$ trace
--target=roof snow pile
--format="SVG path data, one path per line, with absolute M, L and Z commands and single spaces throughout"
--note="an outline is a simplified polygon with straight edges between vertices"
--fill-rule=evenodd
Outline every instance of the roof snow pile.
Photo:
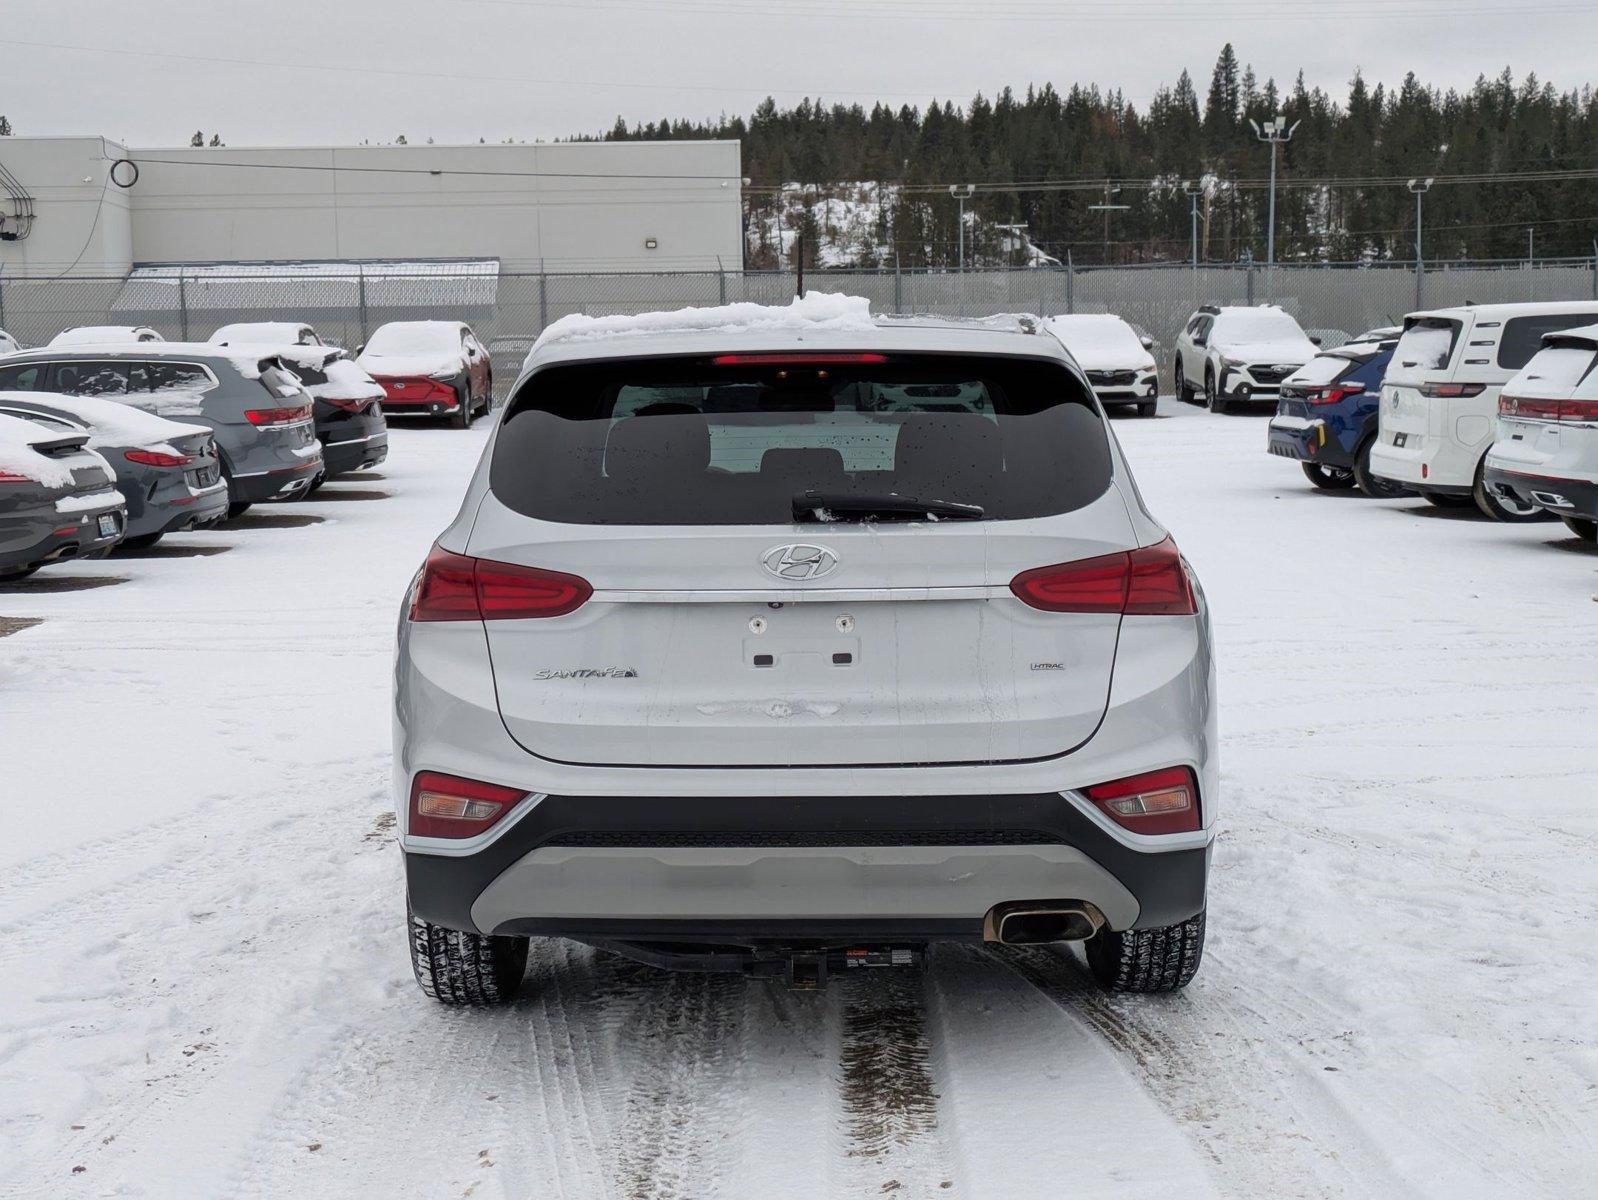
M 54 441 L 63 435 L 62 431 L 49 429 L 37 423 L 20 418 L 0 416 L 0 475 L 8 474 L 20 476 L 51 488 L 66 486 L 73 482 L 73 473 L 69 463 L 40 454 L 33 446 L 38 443 Z
M 151 448 L 161 446 L 173 439 L 211 432 L 208 427 L 173 421 L 129 404 L 103 398 L 28 391 L 24 392 L 0 392 L 0 403 L 8 399 L 49 408 L 79 421 L 89 429 L 89 447 L 93 449 L 133 447 Z
M 545 346 L 558 341 L 585 340 L 614 337 L 696 332 L 732 333 L 737 332 L 866 332 L 876 329 L 867 297 L 811 292 L 783 307 L 744 302 L 712 307 L 690 307 L 677 310 L 597 317 L 573 313 L 548 325 L 531 349 L 529 359 Z
M 329 401 L 338 400 L 352 401 L 367 400 L 382 400 L 386 394 L 384 389 L 363 369 L 353 361 L 346 359 L 336 359 L 325 364 L 326 383 L 308 385 L 306 389 L 313 397 Z

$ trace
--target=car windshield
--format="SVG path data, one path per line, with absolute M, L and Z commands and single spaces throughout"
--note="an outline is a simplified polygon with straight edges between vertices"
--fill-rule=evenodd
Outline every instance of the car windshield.
M 1256 310 L 1239 312 L 1226 312 L 1217 317 L 1211 341 L 1225 344 L 1255 344 L 1282 341 L 1307 341 L 1305 335 L 1296 321 L 1286 313 L 1278 310 Z
M 936 519 L 952 516 L 1010 519 L 1058 514 L 1080 507 L 1103 493 L 1112 478 L 1107 435 L 1086 388 L 1059 361 L 943 355 L 854 355 L 847 362 L 818 357 L 757 355 L 702 359 L 641 359 L 545 368 L 529 378 L 509 405 L 495 442 L 489 485 L 503 503 L 529 517 L 580 524 L 790 524 L 808 492 L 825 498 L 836 519 L 892 519 L 896 505 Z M 964 507 L 939 513 L 921 506 L 933 502 Z
M 366 347 L 365 354 L 378 356 L 444 353 L 459 353 L 461 346 L 461 334 L 458 327 L 445 323 L 421 322 L 388 325 L 376 330 Z

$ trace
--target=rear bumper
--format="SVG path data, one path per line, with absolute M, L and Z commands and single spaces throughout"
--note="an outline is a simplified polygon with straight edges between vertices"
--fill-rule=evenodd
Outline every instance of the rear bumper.
M 227 486 L 223 481 L 203 489 L 187 489 L 187 497 L 165 498 L 157 502 L 145 504 L 136 517 L 130 504 L 126 536 L 136 537 L 159 533 L 177 532 L 210 524 L 225 518 L 229 502 Z
M 1173 850 L 1137 849 L 1102 828 L 1070 795 L 1045 793 L 1009 795 L 781 797 L 533 797 L 504 832 L 468 854 L 405 851 L 409 900 L 416 914 L 438 925 L 483 933 L 687 941 L 919 939 L 981 937 L 983 917 L 994 904 L 1016 900 L 1079 900 L 1096 904 L 1116 929 L 1168 925 L 1187 919 L 1204 907 L 1209 851 L 1208 834 L 1176 835 Z
M 46 535 L 28 545 L 0 550 L 0 569 L 10 569 L 58 560 L 99 557 L 109 552 L 126 534 L 126 509 L 120 493 L 110 492 L 116 498 L 98 506 L 63 515 L 48 510 L 29 512 L 16 520 L 19 530 L 25 523 L 38 525 L 41 530 L 50 530 Z M 103 515 L 114 516 L 115 532 L 106 537 L 99 534 L 99 518 Z M 0 524 L 0 540 L 12 540 L 3 536 L 10 531 Z
M 1494 465 L 1490 457 L 1484 471 L 1484 481 L 1488 486 L 1507 490 L 1523 502 L 1534 504 L 1561 515 L 1598 519 L 1598 482 L 1508 469 Z
M 369 435 L 337 441 L 329 440 L 322 443 L 324 468 L 327 475 L 332 476 L 359 470 L 378 464 L 386 459 L 388 447 L 388 436 L 386 430 Z
M 232 498 L 234 502 L 253 503 L 292 497 L 305 491 L 323 467 L 322 458 L 318 455 L 291 466 L 284 466 L 261 472 L 237 473 L 232 477 Z
M 1315 462 L 1338 468 L 1352 469 L 1354 456 L 1347 452 L 1336 438 L 1328 434 L 1326 423 L 1322 420 L 1279 416 L 1272 419 L 1269 428 L 1268 449 L 1271 454 L 1300 461 Z

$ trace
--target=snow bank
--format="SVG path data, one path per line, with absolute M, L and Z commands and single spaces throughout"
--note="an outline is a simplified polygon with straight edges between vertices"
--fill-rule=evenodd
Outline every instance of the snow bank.
M 215 331 L 210 339 L 211 343 L 218 345 L 245 344 L 297 344 L 303 328 L 302 324 L 287 322 L 257 322 L 227 325 Z
M 543 346 L 559 341 L 598 339 L 607 337 L 696 332 L 860 332 L 876 330 L 867 298 L 840 294 L 812 292 L 782 307 L 745 302 L 709 307 L 693 307 L 628 316 L 618 315 L 599 317 L 574 314 L 559 319 L 544 330 L 529 353 L 529 361 Z
M 0 474 L 18 475 L 50 488 L 66 486 L 73 482 L 73 471 L 68 463 L 39 454 L 33 447 L 37 443 L 50 441 L 62 436 L 60 430 L 51 430 L 39 424 L 19 418 L 0 416 Z
M 42 392 L 0 392 L 0 403 L 9 400 L 46 407 L 80 421 L 90 428 L 89 447 L 96 450 L 106 447 L 154 447 L 175 439 L 211 431 L 205 426 L 176 422 L 126 403 L 98 397 L 84 397 Z
M 160 335 L 143 327 L 103 326 L 86 326 L 65 330 L 55 336 L 48 345 L 52 347 L 94 345 L 116 345 L 139 344 L 148 336 L 160 341 Z

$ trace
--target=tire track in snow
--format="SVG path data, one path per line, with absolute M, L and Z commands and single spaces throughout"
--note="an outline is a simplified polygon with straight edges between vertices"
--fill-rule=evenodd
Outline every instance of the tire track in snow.
M 1195 987 L 1184 993 L 1166 996 L 1116 995 L 1102 991 L 1069 949 L 985 947 L 983 953 L 1020 975 L 1061 1008 L 1084 1022 L 1133 1065 L 1158 1105 L 1179 1122 L 1229 1192 L 1242 1195 L 1349 1196 L 1411 1194 L 1413 1185 L 1399 1176 L 1335 1099 L 1284 1050 L 1293 1031 L 1273 1026 L 1270 1015 L 1248 1010 L 1236 1013 L 1225 995 L 1213 987 Z M 1210 954 L 1208 963 L 1212 976 L 1225 970 Z M 1271 1060 L 1262 1059 L 1256 1047 L 1266 1045 Z
M 852 1182 L 845 1195 L 903 1194 L 907 1196 L 954 1195 L 953 1173 L 940 1138 L 937 1088 L 933 1076 L 926 999 L 927 979 L 922 969 L 867 970 L 833 984 L 842 995 L 837 1082 L 844 1157 L 843 1174 Z

